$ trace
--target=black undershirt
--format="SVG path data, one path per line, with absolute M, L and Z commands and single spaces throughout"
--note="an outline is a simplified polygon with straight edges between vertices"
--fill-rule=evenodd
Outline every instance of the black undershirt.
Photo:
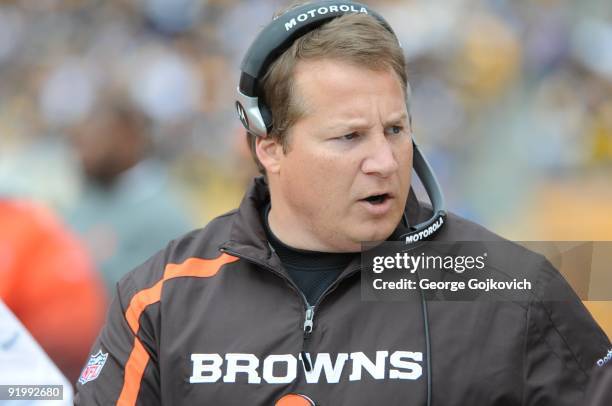
M 305 296 L 310 305 L 315 305 L 322 294 L 336 279 L 341 272 L 345 269 L 357 253 L 330 253 L 297 249 L 286 245 L 277 238 L 270 229 L 268 218 L 271 206 L 268 204 L 263 213 L 264 223 L 265 229 L 269 242 L 275 251 L 284 267 L 294 282 Z

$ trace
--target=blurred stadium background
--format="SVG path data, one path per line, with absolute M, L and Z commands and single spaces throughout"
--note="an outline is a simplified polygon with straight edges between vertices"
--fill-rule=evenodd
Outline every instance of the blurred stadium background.
M 164 245 L 166 241 L 236 206 L 249 179 L 255 174 L 239 122 L 234 118 L 233 101 L 241 57 L 255 35 L 277 9 L 292 2 L 276 0 L 3 0 L 0 4 L 0 196 L 32 200 L 52 208 L 85 244 L 110 291 L 118 278 Z M 513 240 L 612 240 L 612 3 L 608 0 L 371 0 L 366 0 L 387 18 L 399 36 L 408 58 L 415 134 L 441 181 L 450 209 Z M 612 307 L 610 302 L 588 302 L 589 309 L 612 336 Z

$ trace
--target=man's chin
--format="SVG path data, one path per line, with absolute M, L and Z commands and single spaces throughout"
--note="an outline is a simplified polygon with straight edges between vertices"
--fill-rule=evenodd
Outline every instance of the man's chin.
M 388 224 L 383 224 L 385 225 L 373 226 L 367 230 L 363 230 L 359 235 L 359 245 L 363 242 L 381 242 L 387 240 L 393 233 L 397 225 L 392 226 Z

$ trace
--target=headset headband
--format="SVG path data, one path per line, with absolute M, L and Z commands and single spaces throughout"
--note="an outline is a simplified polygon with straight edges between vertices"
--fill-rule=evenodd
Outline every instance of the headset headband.
M 374 16 L 388 31 L 395 35 L 388 23 L 377 13 L 362 4 L 350 2 L 343 2 L 325 1 L 304 5 L 290 10 L 274 19 L 256 38 L 243 59 L 241 67 L 240 89 L 246 96 L 257 97 L 257 81 L 263 77 L 271 63 L 279 56 L 290 47 L 293 41 L 306 33 L 339 16 L 351 13 L 361 13 Z
M 397 39 L 390 25 L 377 13 L 365 5 L 349 1 L 320 1 L 298 7 L 290 10 L 274 19 L 256 38 L 249 48 L 241 64 L 241 75 L 237 95 L 236 107 L 239 118 L 248 132 L 257 136 L 267 136 L 272 126 L 272 118 L 270 110 L 259 98 L 259 82 L 275 59 L 288 49 L 296 39 L 337 17 L 353 13 L 361 13 L 373 16 Z M 427 192 L 433 207 L 433 216 L 425 222 L 410 227 L 411 231 L 401 237 L 408 243 L 427 238 L 440 229 L 444 223 L 446 215 L 444 199 L 441 189 L 431 168 L 417 145 L 413 142 L 414 148 L 413 166 Z
M 238 99 L 235 104 L 240 119 L 246 130 L 258 136 L 266 136 L 272 125 L 272 118 L 269 109 L 260 99 L 259 88 L 259 82 L 263 77 L 272 63 L 291 46 L 294 41 L 308 32 L 335 18 L 346 14 L 361 13 L 373 16 L 395 37 L 394 33 L 390 26 L 380 15 L 363 4 L 347 1 L 321 1 L 297 7 L 277 17 L 267 26 L 260 33 L 249 48 L 241 64 L 241 75 L 238 90 Z

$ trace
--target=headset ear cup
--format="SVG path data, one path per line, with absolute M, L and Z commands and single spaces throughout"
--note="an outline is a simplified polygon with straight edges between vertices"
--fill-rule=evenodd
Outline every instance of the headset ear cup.
M 272 113 L 269 107 L 264 103 L 260 100 L 259 99 L 258 106 L 261 117 L 268 133 L 270 133 L 273 124 L 272 117 Z

